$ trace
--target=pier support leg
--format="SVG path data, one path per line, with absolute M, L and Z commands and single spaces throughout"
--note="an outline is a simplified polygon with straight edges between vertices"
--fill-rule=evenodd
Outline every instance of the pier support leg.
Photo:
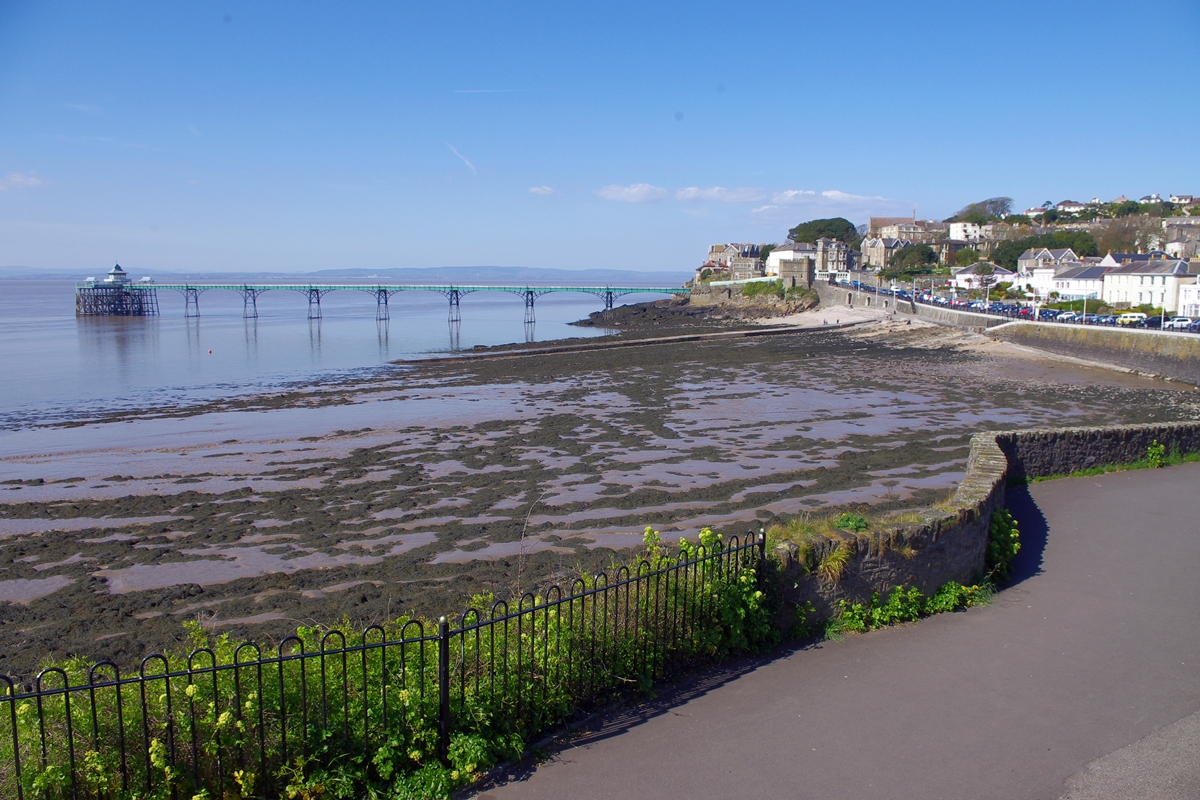
M 605 319 L 611 319 L 613 313 L 614 295 L 611 290 L 606 290 L 604 297 L 605 306 L 604 311 L 604 315 Z
M 380 289 L 375 292 L 377 300 L 377 312 L 376 317 L 377 321 L 386 321 L 390 319 L 390 315 L 388 302 L 389 298 L 389 291 Z
M 461 330 L 461 320 L 451 320 L 448 324 L 449 328 L 450 350 L 457 351 L 461 348 L 461 340 L 460 336 Z
M 536 297 L 535 292 L 526 290 L 523 295 L 525 302 L 525 316 L 524 321 L 527 328 L 535 322 L 534 305 Z
M 257 319 L 258 315 L 256 303 L 256 297 L 262 292 L 245 287 L 239 292 L 242 294 L 244 303 L 243 317 L 247 319 Z
M 524 326 L 525 332 L 525 339 L 526 343 L 531 343 L 535 341 L 535 322 L 531 321 L 526 321 Z
M 308 303 L 308 319 L 321 319 L 321 308 L 320 304 L 322 292 L 319 289 L 307 289 Z
M 185 288 L 183 292 L 185 299 L 185 317 L 200 317 L 198 306 L 199 290 L 191 288 Z
M 450 289 L 448 293 L 449 303 L 449 320 L 453 331 L 455 326 L 461 322 L 460 301 L 461 292 L 457 289 Z M 457 338 L 457 332 L 453 332 L 451 338 Z M 453 345 L 454 349 L 457 349 L 457 345 Z

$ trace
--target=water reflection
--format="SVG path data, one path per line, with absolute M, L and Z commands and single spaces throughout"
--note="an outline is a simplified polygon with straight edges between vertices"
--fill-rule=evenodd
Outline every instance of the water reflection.
M 386 358 L 388 354 L 389 336 L 389 319 L 385 317 L 377 320 L 377 340 L 381 357 Z
M 309 316 L 309 327 L 310 349 L 315 360 L 319 360 L 321 349 L 321 328 L 322 322 L 320 317 L 313 317 Z
M 102 375 L 111 374 L 126 376 L 139 370 L 147 358 L 155 358 L 159 350 L 159 327 L 157 317 L 78 317 L 77 322 L 77 333 L 81 358 L 79 379 L 86 383 Z
M 459 351 L 461 348 L 461 320 L 457 320 L 451 319 L 448 324 L 449 326 L 449 349 L 452 351 Z
M 244 328 L 247 358 L 253 360 L 257 360 L 258 348 L 258 322 L 257 317 L 244 318 Z

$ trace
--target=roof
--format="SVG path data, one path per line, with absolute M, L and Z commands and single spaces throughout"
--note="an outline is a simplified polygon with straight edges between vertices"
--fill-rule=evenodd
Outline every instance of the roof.
M 976 267 L 980 265 L 984 265 L 993 267 L 992 276 L 999 276 L 1014 275 L 1014 272 L 1004 267 L 981 261 L 968 266 L 959 268 L 952 271 L 954 275 L 973 274 Z
M 1169 259 L 1154 259 L 1156 260 L 1131 262 L 1110 269 L 1106 274 L 1119 275 L 1144 275 L 1148 274 L 1159 275 L 1189 275 L 1187 260 Z
M 817 249 L 815 245 L 805 242 L 788 242 L 774 248 L 773 252 L 776 251 L 813 251 Z
M 1054 280 L 1101 280 L 1103 276 L 1110 268 L 1097 266 L 1083 265 L 1072 265 L 1055 274 Z

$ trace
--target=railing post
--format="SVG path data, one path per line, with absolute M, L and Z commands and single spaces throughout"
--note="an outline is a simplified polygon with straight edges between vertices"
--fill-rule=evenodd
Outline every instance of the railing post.
M 439 726 L 438 755 L 442 762 L 448 766 L 448 753 L 450 741 L 450 655 L 449 626 L 447 617 L 443 616 L 438 619 L 439 628 L 438 641 L 439 650 L 438 665 L 439 697 Z

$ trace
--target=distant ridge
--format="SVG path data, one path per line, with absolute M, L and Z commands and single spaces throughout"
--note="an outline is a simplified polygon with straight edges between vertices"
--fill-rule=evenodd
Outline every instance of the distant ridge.
M 339 269 L 304 272 L 221 272 L 217 273 L 179 272 L 143 269 L 133 264 L 125 266 L 133 277 L 149 276 L 159 280 L 223 281 L 298 278 L 315 282 L 356 282 L 385 281 L 391 283 L 434 283 L 524 285 L 613 285 L 678 287 L 691 277 L 691 271 L 645 271 L 610 269 L 591 269 L 575 270 L 550 268 L 485 266 L 452 266 L 421 268 L 363 269 Z M 81 280 L 86 277 L 105 273 L 111 265 L 84 267 L 76 273 L 17 266 L 0 267 L 0 279 L 60 279 Z

